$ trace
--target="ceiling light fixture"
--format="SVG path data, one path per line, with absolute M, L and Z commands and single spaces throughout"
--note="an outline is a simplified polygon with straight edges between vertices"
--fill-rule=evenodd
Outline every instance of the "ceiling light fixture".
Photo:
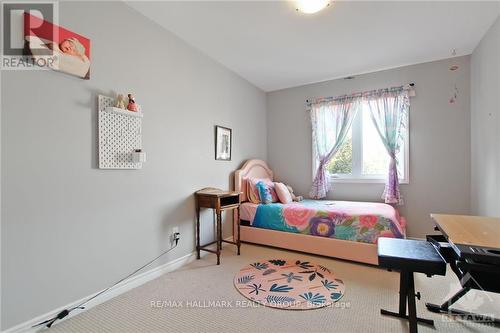
M 320 11 L 329 6 L 331 1 L 329 0 L 297 0 L 296 3 L 296 10 L 306 14 L 312 14 Z

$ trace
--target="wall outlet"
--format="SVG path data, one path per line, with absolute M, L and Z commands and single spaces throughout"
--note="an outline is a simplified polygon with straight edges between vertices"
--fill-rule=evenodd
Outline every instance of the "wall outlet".
M 177 226 L 172 228 L 171 241 L 171 243 L 175 243 L 177 244 L 180 238 L 179 226 L 178 228 Z

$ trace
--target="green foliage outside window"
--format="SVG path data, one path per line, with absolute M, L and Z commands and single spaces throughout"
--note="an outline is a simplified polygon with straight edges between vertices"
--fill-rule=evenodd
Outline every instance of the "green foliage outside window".
M 331 174 L 352 174 L 352 139 L 347 137 L 346 141 L 334 157 L 326 167 L 327 171 Z

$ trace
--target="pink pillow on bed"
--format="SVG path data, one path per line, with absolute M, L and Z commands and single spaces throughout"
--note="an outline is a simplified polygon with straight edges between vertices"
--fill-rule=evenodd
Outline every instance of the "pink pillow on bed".
M 256 185 L 257 182 L 250 178 L 246 178 L 245 180 L 247 184 L 246 185 L 247 198 L 249 202 L 256 204 L 260 203 L 259 194 Z
M 274 183 L 276 193 L 280 202 L 284 204 L 288 204 L 293 202 L 293 200 L 289 191 L 285 184 L 277 182 Z
M 272 202 L 277 202 L 278 200 L 277 196 L 275 191 L 273 182 L 269 179 L 249 178 L 247 180 L 247 196 L 249 201 L 257 204 L 262 202 L 256 184 L 261 181 L 263 182 L 268 189 L 270 193 L 272 198 Z

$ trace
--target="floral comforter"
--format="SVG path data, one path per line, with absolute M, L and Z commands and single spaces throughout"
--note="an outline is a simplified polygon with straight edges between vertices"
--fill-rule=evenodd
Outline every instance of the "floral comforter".
M 299 203 L 284 204 L 278 203 L 260 204 L 257 209 L 252 226 L 261 228 L 333 238 L 370 243 L 377 243 L 378 237 L 386 237 L 405 238 L 405 221 L 391 205 L 379 203 L 315 200 L 305 200 Z

